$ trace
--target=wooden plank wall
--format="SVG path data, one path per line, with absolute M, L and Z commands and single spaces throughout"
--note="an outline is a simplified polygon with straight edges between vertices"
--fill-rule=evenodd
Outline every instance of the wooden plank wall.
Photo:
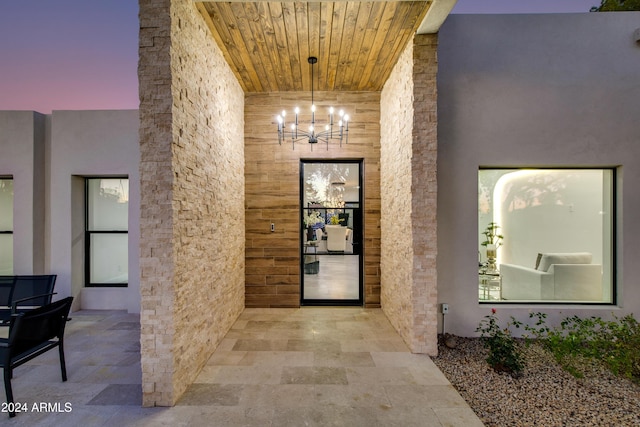
M 300 303 L 300 261 L 299 234 L 301 227 L 299 217 L 300 190 L 299 185 L 300 159 L 364 159 L 365 180 L 364 187 L 364 297 L 366 306 L 378 308 L 380 301 L 380 92 L 315 92 L 314 97 L 317 108 L 317 121 L 324 120 L 329 106 L 342 107 L 351 116 L 349 142 L 341 147 L 336 143 L 331 143 L 327 152 L 325 144 L 316 144 L 311 152 L 309 143 L 299 142 L 293 151 L 290 142 L 278 145 L 276 115 L 285 108 L 291 114 L 296 105 L 302 109 L 301 120 L 311 118 L 303 112 L 309 109 L 311 102 L 311 92 L 277 92 L 266 94 L 247 94 L 245 98 L 245 144 L 246 282 L 245 303 L 246 307 L 298 307 Z M 271 232 L 271 223 L 275 224 L 275 231 Z

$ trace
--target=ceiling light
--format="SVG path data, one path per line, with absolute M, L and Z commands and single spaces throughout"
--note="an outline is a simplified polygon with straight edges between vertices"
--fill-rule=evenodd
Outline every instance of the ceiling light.
M 317 61 L 317 57 L 309 57 L 308 61 L 311 66 L 311 119 L 307 130 L 300 128 L 300 123 L 299 118 L 300 110 L 297 106 L 294 110 L 295 120 L 287 129 L 286 116 L 286 112 L 284 109 L 277 117 L 278 137 L 278 141 L 280 145 L 289 138 L 292 144 L 292 148 L 295 149 L 295 143 L 306 139 L 309 144 L 316 144 L 320 141 L 325 143 L 328 151 L 329 140 L 339 140 L 341 147 L 343 139 L 348 144 L 349 119 L 349 115 L 340 110 L 338 114 L 338 130 L 334 131 L 334 108 L 330 107 L 328 113 L 328 123 L 324 126 L 324 130 L 318 132 L 316 128 L 316 122 L 315 117 L 316 107 L 314 103 L 313 89 L 314 83 L 314 75 L 313 68 Z M 311 145 L 312 150 L 314 145 Z

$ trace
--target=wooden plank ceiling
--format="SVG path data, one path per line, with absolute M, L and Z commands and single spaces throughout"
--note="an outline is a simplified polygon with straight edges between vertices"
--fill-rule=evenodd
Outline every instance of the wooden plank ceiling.
M 314 67 L 314 91 L 380 91 L 404 48 L 415 33 L 431 4 L 430 0 L 413 2 L 353 2 L 349 1 L 333 2 L 201 2 L 196 4 L 208 23 L 212 34 L 245 91 L 250 92 L 311 91 L 311 65 L 307 62 L 310 56 L 318 57 L 318 62 Z

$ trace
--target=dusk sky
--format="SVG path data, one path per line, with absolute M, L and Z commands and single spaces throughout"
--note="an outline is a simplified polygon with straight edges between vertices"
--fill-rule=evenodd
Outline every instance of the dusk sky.
M 0 110 L 33 110 L 48 114 L 53 110 L 138 109 L 137 54 L 138 22 L 138 0 L 97 1 L 93 0 L 28 0 L 10 1 L 0 1 Z M 599 5 L 600 0 L 459 0 L 452 13 L 587 13 L 592 6 Z

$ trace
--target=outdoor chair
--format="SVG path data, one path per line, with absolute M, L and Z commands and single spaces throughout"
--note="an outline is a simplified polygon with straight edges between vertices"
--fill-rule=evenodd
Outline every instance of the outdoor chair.
M 4 307 L 8 308 L 11 307 L 11 298 L 13 291 L 15 283 L 15 276 L 0 276 L 0 307 Z
M 8 338 L 0 338 L 0 366 L 4 371 L 4 382 L 7 406 L 10 418 L 15 416 L 15 408 L 11 380 L 13 376 L 13 369 L 58 346 L 59 353 L 62 381 L 66 381 L 67 377 L 64 350 L 64 332 L 73 297 L 66 298 L 26 312 L 12 315 L 10 322 Z
M 26 312 L 35 308 L 51 303 L 57 275 L 19 275 L 15 276 L 0 276 L 0 325 L 8 325 L 12 314 L 17 313 Z

